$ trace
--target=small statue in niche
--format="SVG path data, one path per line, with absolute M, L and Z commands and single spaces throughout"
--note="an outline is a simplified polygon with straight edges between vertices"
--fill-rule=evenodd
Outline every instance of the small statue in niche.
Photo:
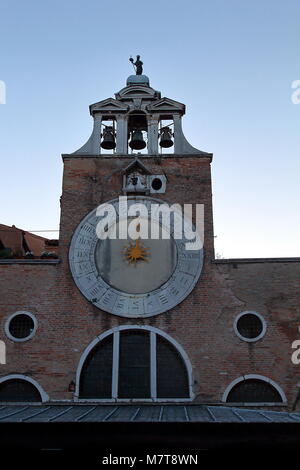
M 147 182 L 146 175 L 144 175 L 136 171 L 126 176 L 125 188 L 123 188 L 127 191 L 134 192 L 145 192 L 147 189 Z
M 143 71 L 143 66 L 142 68 L 143 63 L 140 59 L 140 55 L 137 55 L 136 58 L 136 62 L 133 61 L 135 60 L 131 57 L 130 56 L 129 60 L 133 65 L 135 67 L 136 75 L 142 75 Z

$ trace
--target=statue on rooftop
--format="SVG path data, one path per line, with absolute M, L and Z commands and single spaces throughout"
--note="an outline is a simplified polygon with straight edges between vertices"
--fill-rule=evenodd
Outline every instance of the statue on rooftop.
M 136 59 L 135 63 L 134 60 L 131 56 L 129 59 L 129 60 L 133 65 L 135 67 L 136 75 L 142 75 L 143 71 L 143 66 L 142 68 L 143 63 L 140 59 L 140 55 L 138 55 L 137 54 Z

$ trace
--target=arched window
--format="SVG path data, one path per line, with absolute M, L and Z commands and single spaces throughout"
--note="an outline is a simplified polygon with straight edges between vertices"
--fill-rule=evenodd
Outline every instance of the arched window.
M 190 378 L 189 373 L 191 369 L 188 359 L 181 347 L 165 334 L 156 329 L 149 327 L 119 327 L 103 335 L 88 348 L 84 354 L 77 373 L 77 396 L 81 399 L 150 399 L 154 400 L 175 399 L 190 399 Z
M 9 379 L 0 383 L 0 402 L 41 402 L 42 398 L 40 393 L 36 387 L 30 382 L 26 380 L 20 379 Z
M 171 398 L 183 398 L 188 396 L 188 383 L 185 365 L 176 348 L 164 338 L 160 336 L 157 336 L 157 347 L 156 351 L 157 367 L 157 397 L 162 398 L 166 397 Z M 170 379 L 170 371 L 172 371 L 171 381 Z
M 112 390 L 111 391 L 112 377 L 112 368 L 113 346 L 113 335 L 111 335 L 105 338 L 95 346 L 86 359 L 82 371 L 80 379 L 80 394 L 82 398 L 92 398 L 96 397 L 111 398 Z
M 230 403 L 282 403 L 286 401 L 284 393 L 276 383 L 262 376 L 249 375 L 238 379 L 228 386 L 223 397 L 223 401 Z

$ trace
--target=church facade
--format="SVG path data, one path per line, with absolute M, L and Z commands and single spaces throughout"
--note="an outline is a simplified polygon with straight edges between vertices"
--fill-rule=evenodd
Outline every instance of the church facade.
M 299 410 L 299 368 L 292 360 L 292 342 L 297 339 L 300 309 L 300 259 L 215 259 L 214 247 L 211 178 L 212 154 L 194 148 L 185 138 L 182 130 L 183 104 L 165 97 L 151 87 L 147 76 L 141 74 L 128 77 L 126 86 L 114 96 L 89 106 L 94 125 L 89 141 L 74 153 L 62 155 L 64 165 L 58 259 L 0 259 L 1 300 L 1 340 L 6 344 L 6 362 L 0 365 L 0 402 L 85 402 L 208 403 Z M 161 205 L 182 207 L 186 204 L 203 208 L 202 246 L 189 250 L 183 240 L 176 239 L 173 226 L 165 229 L 160 213 L 153 223 L 167 236 L 156 239 L 142 237 L 136 240 L 99 237 L 99 207 L 112 211 L 115 216 L 102 226 L 102 232 L 120 230 L 124 223 L 121 202 L 126 204 L 126 226 L 136 219 L 129 210 L 141 205 L 151 211 L 139 219 L 138 225 Z

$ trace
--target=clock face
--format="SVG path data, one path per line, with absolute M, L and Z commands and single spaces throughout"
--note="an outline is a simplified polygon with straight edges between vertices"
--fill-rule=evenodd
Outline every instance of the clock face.
M 115 289 L 128 294 L 145 294 L 159 288 L 166 283 L 173 273 L 176 267 L 177 259 L 177 251 L 176 244 L 170 236 L 169 239 L 165 239 L 153 240 L 149 238 L 128 241 L 126 240 L 114 239 L 98 240 L 95 251 L 95 261 L 98 273 L 105 282 Z M 118 231 L 120 223 L 118 221 L 115 227 Z M 129 217 L 128 223 L 132 222 Z M 110 228 L 114 231 L 114 226 Z M 164 232 L 164 236 L 168 235 Z
M 86 216 L 76 229 L 72 238 L 69 254 L 70 267 L 75 283 L 86 298 L 101 310 L 120 316 L 132 318 L 153 316 L 171 309 L 183 300 L 192 290 L 200 275 L 203 261 L 203 250 L 187 250 L 186 239 L 176 239 L 172 236 L 174 227 L 172 223 L 167 227 L 159 217 L 154 214 L 153 204 L 162 204 L 163 201 L 144 197 L 132 197 L 128 199 L 128 208 L 133 204 L 142 203 L 148 208 L 148 217 L 140 217 L 136 226 L 138 233 L 141 223 L 145 227 L 148 221 L 149 231 L 141 233 L 139 238 L 135 239 L 128 237 L 124 239 L 108 237 L 104 239 L 99 238 L 99 228 L 95 231 L 100 219 L 95 209 Z M 120 212 L 119 199 L 106 203 L 114 207 L 117 216 L 108 223 L 102 232 L 117 233 L 121 230 L 127 234 L 128 225 L 137 220 L 137 216 L 124 218 Z M 159 234 L 159 239 L 153 239 L 150 235 L 150 218 L 152 228 Z

